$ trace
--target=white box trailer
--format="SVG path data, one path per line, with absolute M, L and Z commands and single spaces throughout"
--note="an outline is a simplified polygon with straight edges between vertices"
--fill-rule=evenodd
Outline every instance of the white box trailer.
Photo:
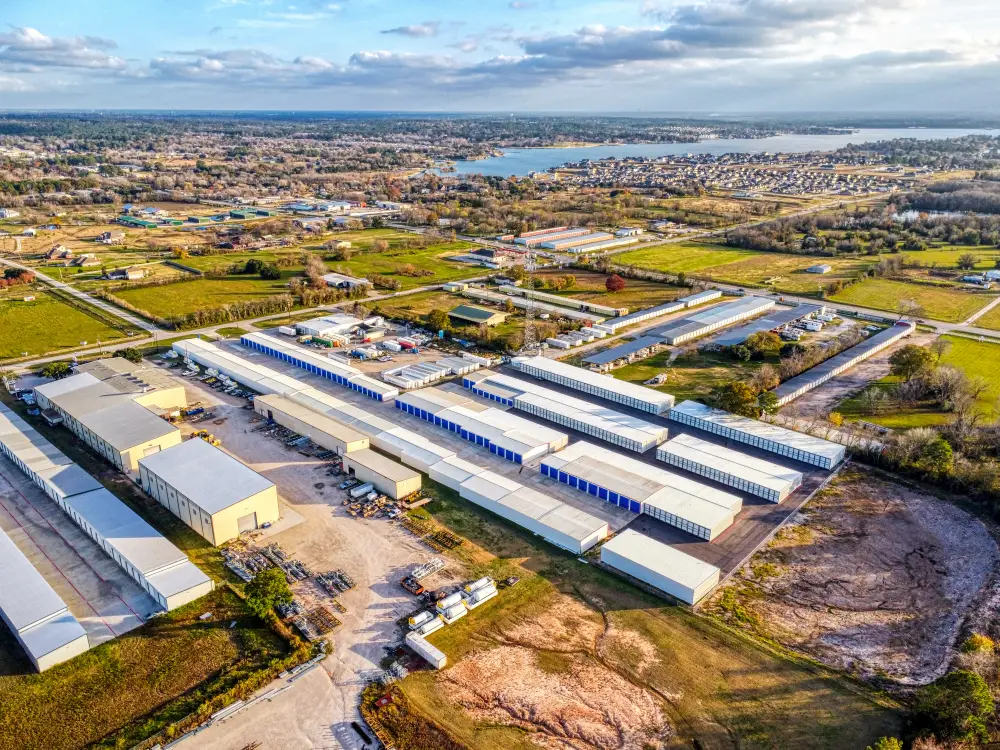
M 654 587 L 692 606 L 705 596 L 720 580 L 720 569 L 681 551 L 630 529 L 626 529 L 601 547 L 601 562 Z
M 421 635 L 411 632 L 406 635 L 405 640 L 406 644 L 418 655 L 438 670 L 445 667 L 447 663 L 447 658 L 445 654 L 425 640 Z

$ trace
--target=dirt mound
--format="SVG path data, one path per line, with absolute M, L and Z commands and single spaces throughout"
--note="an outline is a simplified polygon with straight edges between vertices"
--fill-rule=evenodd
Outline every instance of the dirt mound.
M 566 596 L 558 596 L 545 610 L 525 619 L 506 624 L 497 640 L 513 645 L 521 644 L 538 649 L 567 652 L 592 650 L 604 631 L 604 623 L 600 614 L 590 609 L 577 599 Z
M 532 732 L 532 738 L 540 747 L 562 750 L 640 750 L 660 748 L 671 733 L 657 697 L 652 693 L 636 686 L 585 655 L 559 653 L 557 659 L 522 646 L 502 646 L 472 653 L 443 675 L 443 687 L 448 698 L 468 711 L 479 721 L 505 723 Z
M 956 506 L 852 469 L 814 499 L 804 512 L 713 599 L 709 608 L 733 620 L 744 622 L 798 650 L 832 665 L 870 675 L 881 672 L 907 684 L 923 684 L 942 674 L 951 658 L 959 628 L 998 565 L 998 548 L 983 524 Z

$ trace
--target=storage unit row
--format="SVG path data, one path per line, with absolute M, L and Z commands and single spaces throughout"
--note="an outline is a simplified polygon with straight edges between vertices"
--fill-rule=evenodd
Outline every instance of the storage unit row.
M 656 454 L 658 460 L 778 504 L 801 485 L 803 477 L 801 472 L 767 461 L 688 435 L 680 435 L 668 441 L 659 447 Z
M 914 331 L 915 324 L 908 321 L 900 321 L 862 342 L 778 386 L 774 391 L 779 406 L 786 404 L 868 358 L 894 344 Z
M 719 583 L 721 573 L 720 569 L 677 549 L 627 528 L 601 547 L 601 562 L 606 565 L 652 586 L 688 604 L 694 605 Z
M 669 410 L 675 401 L 672 395 L 596 373 L 558 361 L 539 356 L 533 357 L 514 357 L 510 363 L 513 368 L 528 375 L 569 387 L 576 390 L 643 411 L 655 414 L 661 414 Z
M 392 400 L 398 393 L 398 389 L 367 376 L 351 366 L 334 362 L 305 348 L 283 341 L 276 337 L 261 333 L 252 333 L 242 336 L 240 340 L 243 345 L 289 363 L 354 390 L 370 398 L 382 401 Z
M 774 300 L 757 297 L 747 297 L 737 301 L 719 305 L 676 321 L 652 333 L 661 337 L 669 344 L 674 345 L 703 336 L 718 329 L 763 313 L 775 305 Z
M 627 315 L 608 320 L 594 327 L 604 330 L 611 335 L 620 329 L 675 312 L 683 310 L 685 306 L 683 302 L 674 301 L 649 308 L 633 312 Z
M 547 293 L 510 285 L 502 285 L 498 289 L 505 294 L 524 297 L 554 304 L 564 307 L 585 311 L 608 317 L 612 317 L 629 314 L 628 308 L 616 308 L 587 301 Z
M 531 300 L 518 297 L 512 297 L 495 292 L 469 287 L 461 293 L 467 297 L 497 304 L 503 304 L 509 300 L 516 307 L 520 309 L 531 309 L 540 313 L 548 313 L 556 316 L 588 323 L 600 323 L 604 318 L 590 312 L 570 309 L 536 300 Z
M 669 412 L 670 419 L 717 435 L 825 469 L 832 469 L 845 458 L 845 447 L 836 443 L 757 420 L 737 415 L 692 401 L 684 401 Z

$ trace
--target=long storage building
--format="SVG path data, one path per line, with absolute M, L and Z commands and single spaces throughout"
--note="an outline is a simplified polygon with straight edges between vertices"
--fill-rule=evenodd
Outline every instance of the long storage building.
M 569 443 L 567 435 L 497 408 L 483 407 L 472 399 L 434 388 L 428 388 L 399 395 L 395 403 L 397 409 L 425 420 L 459 435 L 464 439 L 473 442 L 501 458 L 518 463 L 526 463 L 547 453 L 561 449 Z
M 584 492 L 591 496 L 637 513 L 643 513 L 701 538 L 711 541 L 728 528 L 743 506 L 739 497 L 617 453 L 585 441 L 579 441 L 561 452 L 544 457 L 539 468 L 543 475 Z
M 639 410 L 655 414 L 664 414 L 674 405 L 674 396 L 645 387 L 599 374 L 555 360 L 540 356 L 533 357 L 514 357 L 510 363 L 513 368 L 527 375 L 552 382 L 592 395 Z
M 680 435 L 659 446 L 656 456 L 661 461 L 778 504 L 802 484 L 803 475 L 799 471 L 706 441 L 690 435 Z
M 842 445 L 809 435 L 714 408 L 689 400 L 674 407 L 669 414 L 670 419 L 717 435 L 825 469 L 832 469 L 844 459 L 846 450 Z
M 318 413 L 296 401 L 282 396 L 273 394 L 254 398 L 254 408 L 257 413 L 266 418 L 301 435 L 308 437 L 313 443 L 342 456 L 352 451 L 369 447 L 369 437 L 339 422 L 324 414 Z
M 343 468 L 348 475 L 366 483 L 370 483 L 380 492 L 394 499 L 401 499 L 421 489 L 421 478 L 419 473 L 369 449 L 362 449 L 346 454 L 343 458 Z
M 887 348 L 915 331 L 915 324 L 909 321 L 898 321 L 893 325 L 873 335 L 866 340 L 797 376 L 792 378 L 776 387 L 773 392 L 777 397 L 778 406 L 786 404 L 877 353 Z
M 339 363 L 305 348 L 265 333 L 250 333 L 242 336 L 240 342 L 245 346 L 264 353 L 354 390 L 376 400 L 383 401 L 391 401 L 399 393 L 398 388 L 369 377 L 350 365 Z
M 774 300 L 761 297 L 750 296 L 736 301 L 719 305 L 672 322 L 663 327 L 648 333 L 663 338 L 668 344 L 675 345 L 700 337 L 725 326 L 756 316 L 775 306 Z
M 696 604 L 719 583 L 721 573 L 720 569 L 672 547 L 627 528 L 601 547 L 601 562 L 690 605 Z
M 599 439 L 641 453 L 663 442 L 667 436 L 666 428 L 626 414 L 569 395 L 535 383 L 507 376 L 487 373 L 473 373 L 463 378 L 463 385 L 478 395 L 524 411 Z
M 5 453 L 126 572 L 165 609 L 170 610 L 202 596 L 213 589 L 212 581 L 177 548 L 107 490 L 66 457 L 12 411 L 0 403 L 0 446 Z
M 178 445 L 142 459 L 139 463 L 139 483 L 147 493 L 212 544 L 217 546 L 266 524 L 276 522 L 280 516 L 276 487 L 272 482 L 221 449 L 196 437 Z
M 589 324 L 601 323 L 604 318 L 591 312 L 570 309 L 540 301 L 517 297 L 513 297 L 487 290 L 470 287 L 461 292 L 467 297 L 497 304 L 503 304 L 508 300 L 516 307 L 522 309 L 531 309 L 540 313 L 548 313 L 554 316 L 580 321 Z
M 500 285 L 499 290 L 507 295 L 524 297 L 554 304 L 563 307 L 594 313 L 608 318 L 616 316 L 627 315 L 629 311 L 628 308 L 617 308 L 583 300 L 538 291 L 511 285 Z
M 5 532 L 0 529 L 0 616 L 37 671 L 41 672 L 88 650 L 90 646 L 87 634 L 64 602 Z

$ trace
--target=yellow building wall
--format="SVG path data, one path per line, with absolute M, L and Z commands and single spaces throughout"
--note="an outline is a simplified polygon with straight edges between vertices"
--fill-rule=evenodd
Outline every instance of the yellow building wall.
M 155 391 L 137 396 L 134 400 L 141 405 L 148 407 L 153 406 L 166 410 L 185 408 L 187 404 L 186 392 L 182 384 L 178 386 Z
M 180 431 L 175 429 L 169 433 L 159 438 L 142 444 L 120 452 L 121 460 L 121 464 L 124 470 L 130 473 L 138 473 L 138 461 L 145 456 L 147 448 L 157 447 L 161 450 L 180 444 L 182 441 Z
M 279 518 L 280 512 L 276 487 L 273 486 L 217 513 L 212 516 L 212 527 L 214 539 L 208 540 L 217 546 L 239 536 L 238 519 L 251 513 L 256 513 L 256 519 L 258 527 L 266 522 L 276 522 Z

